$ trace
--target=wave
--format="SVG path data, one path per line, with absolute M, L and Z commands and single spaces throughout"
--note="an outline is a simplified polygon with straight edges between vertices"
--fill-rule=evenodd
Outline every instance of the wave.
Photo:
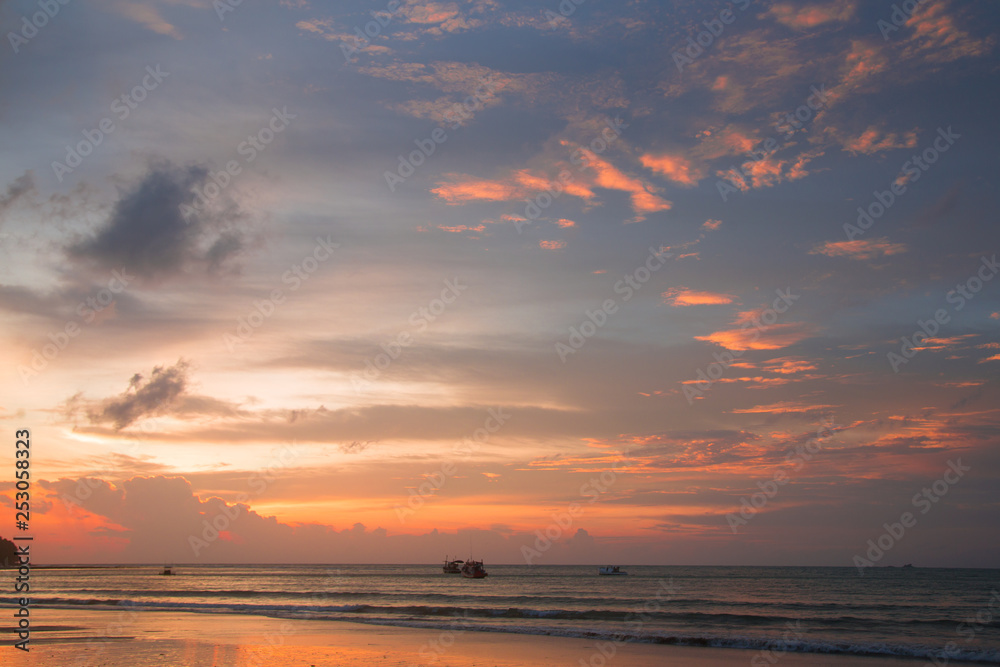
M 199 589 L 188 590 L 176 589 L 73 588 L 61 592 L 83 595 L 110 595 L 177 598 L 206 598 L 297 599 L 303 600 L 339 598 L 373 599 L 454 602 L 476 602 L 493 605 L 544 604 L 585 604 L 593 601 L 608 606 L 616 606 L 615 613 L 625 614 L 649 601 L 649 597 L 603 597 L 596 599 L 578 596 L 543 595 L 545 594 L 512 596 L 481 594 L 471 595 L 464 591 L 460 594 L 424 592 L 371 592 L 326 590 L 306 591 L 299 590 Z M 750 600 L 724 600 L 704 598 L 671 598 L 663 603 L 672 607 L 701 606 L 785 610 L 794 611 L 811 611 L 894 612 L 926 609 L 926 604 L 909 604 L 814 602 L 773 602 Z
M 334 605 L 310 608 L 299 605 L 269 605 L 175 602 L 137 602 L 126 599 L 84 599 L 38 598 L 35 604 L 56 608 L 104 607 L 118 609 L 126 607 L 138 610 L 168 610 L 201 613 L 239 613 L 297 620 L 346 621 L 387 626 L 421 628 L 459 634 L 466 631 L 480 631 L 585 638 L 604 641 L 617 645 L 633 642 L 694 647 L 728 648 L 758 651 L 765 655 L 784 652 L 900 657 L 920 659 L 945 658 L 952 662 L 1000 664 L 1000 649 L 963 649 L 944 655 L 943 648 L 924 645 L 881 643 L 854 641 L 790 640 L 764 634 L 759 635 L 678 633 L 659 631 L 619 631 L 576 625 L 550 626 L 541 622 L 567 620 L 606 620 L 605 612 L 526 609 L 477 609 L 453 607 Z M 503 621 L 540 620 L 529 625 Z M 712 616 L 707 613 L 686 616 Z
M 410 600 L 418 597 L 421 601 L 435 597 L 452 604 L 375 604 L 361 600 L 376 597 L 369 593 L 264 593 L 257 591 L 217 591 L 215 596 L 206 591 L 118 591 L 106 590 L 100 592 L 122 596 L 113 598 L 42 598 L 40 602 L 64 605 L 98 605 L 133 604 L 146 607 L 195 608 L 211 609 L 220 607 L 250 610 L 254 609 L 292 611 L 307 613 L 347 611 L 358 614 L 386 614 L 422 617 L 461 616 L 476 618 L 507 618 L 610 621 L 628 623 L 640 616 L 644 622 L 654 621 L 676 623 L 757 627 L 777 626 L 799 621 L 821 622 L 825 627 L 861 628 L 874 620 L 869 617 L 848 614 L 808 617 L 775 613 L 747 614 L 686 610 L 646 611 L 637 606 L 631 608 L 575 609 L 524 607 L 497 604 L 502 600 L 538 604 L 552 603 L 556 599 L 572 602 L 581 602 L 579 598 L 509 597 L 478 598 L 466 596 L 398 595 L 379 594 L 378 598 Z M 227 602 L 203 602 L 149 600 L 145 597 L 158 597 L 247 600 L 278 600 L 282 598 L 314 601 L 314 604 L 290 603 L 243 604 Z M 879 620 L 883 625 L 952 628 L 955 619 L 909 619 L 896 621 Z M 358 599 L 354 604 L 334 604 L 331 598 Z

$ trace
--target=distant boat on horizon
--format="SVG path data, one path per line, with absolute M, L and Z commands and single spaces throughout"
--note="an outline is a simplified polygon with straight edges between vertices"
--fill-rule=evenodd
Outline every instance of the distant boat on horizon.
M 464 578 L 480 579 L 489 576 L 485 569 L 483 561 L 477 561 L 470 559 L 465 562 L 461 569 L 461 573 Z
M 175 574 L 172 567 L 170 566 L 165 566 L 161 572 L 160 575 L 165 576 L 171 576 L 175 575 Z
M 612 566 L 608 566 L 599 568 L 599 575 L 626 575 L 629 574 L 625 571 L 620 570 L 620 566 Z
M 462 568 L 463 560 L 449 560 L 447 556 L 446 556 L 443 567 L 443 573 L 448 574 L 462 574 Z

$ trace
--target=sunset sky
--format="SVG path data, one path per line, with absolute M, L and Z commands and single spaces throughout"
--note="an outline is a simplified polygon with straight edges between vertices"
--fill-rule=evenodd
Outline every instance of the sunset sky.
M 1000 516 L 1000 318 L 997 82 L 1000 7 L 989 1 L 926 0 L 909 16 L 889 2 L 461 0 L 451 2 L 119 0 L 68 3 L 46 17 L 35 0 L 0 4 L 0 146 L 0 419 L 7 441 L 0 463 L 1 537 L 13 533 L 14 431 L 31 429 L 33 560 L 40 563 L 429 562 L 472 554 L 490 562 L 525 563 L 524 546 L 537 550 L 533 563 L 850 565 L 907 510 L 917 519 L 880 564 L 995 566 Z M 922 501 L 923 488 L 947 492 Z

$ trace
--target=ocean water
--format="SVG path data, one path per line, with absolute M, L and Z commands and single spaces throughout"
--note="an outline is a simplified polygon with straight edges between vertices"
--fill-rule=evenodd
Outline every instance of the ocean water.
M 35 607 L 168 609 L 204 613 L 254 614 L 274 617 L 341 620 L 382 625 L 554 635 L 685 645 L 848 654 L 906 656 L 933 659 L 939 664 L 958 662 L 1000 664 L 1000 570 L 871 568 L 861 578 L 854 568 L 622 566 L 629 576 L 597 576 L 597 566 L 533 566 L 486 565 L 490 577 L 479 581 L 442 573 L 440 565 L 227 566 L 177 567 L 175 577 L 160 576 L 158 566 L 101 568 L 37 569 L 32 574 Z

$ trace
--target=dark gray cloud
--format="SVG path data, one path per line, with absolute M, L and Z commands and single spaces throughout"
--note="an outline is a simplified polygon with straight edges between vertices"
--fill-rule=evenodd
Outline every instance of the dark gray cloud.
M 36 192 L 34 174 L 32 170 L 28 170 L 16 179 L 8 186 L 6 191 L 0 198 L 0 222 L 2 222 L 3 216 L 8 210 L 27 195 Z
M 112 422 L 117 431 L 124 428 L 144 417 L 160 414 L 178 400 L 187 388 L 188 363 L 180 359 L 174 366 L 166 367 L 158 366 L 153 368 L 152 372 L 148 378 L 137 372 L 130 380 L 128 389 L 117 397 L 106 400 L 97 411 L 91 413 L 91 420 L 97 422 Z
M 166 162 L 153 164 L 137 184 L 123 192 L 113 207 L 108 222 L 91 237 L 69 246 L 68 252 L 72 258 L 93 263 L 109 269 L 125 267 L 129 271 L 147 279 L 168 277 L 182 273 L 216 272 L 230 265 L 246 246 L 245 217 L 238 206 L 230 200 L 204 204 L 196 198 L 195 190 L 205 185 L 209 170 L 200 166 L 178 167 Z

